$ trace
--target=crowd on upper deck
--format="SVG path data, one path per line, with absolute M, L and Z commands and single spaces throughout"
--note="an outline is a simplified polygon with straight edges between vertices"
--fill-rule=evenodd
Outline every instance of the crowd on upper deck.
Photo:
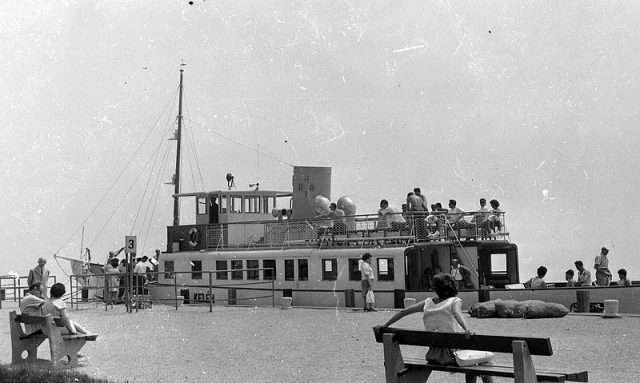
M 499 234 L 503 228 L 501 217 L 503 213 L 498 200 L 493 199 L 489 202 L 491 210 L 486 207 L 486 198 L 480 198 L 478 210 L 466 212 L 458 207 L 455 199 L 449 199 L 448 208 L 443 208 L 442 204 L 438 202 L 430 205 L 430 210 L 425 196 L 417 186 L 413 191 L 407 194 L 406 203 L 402 205 L 402 210 L 389 204 L 388 200 L 384 199 L 380 201 L 380 207 L 378 211 L 378 228 L 387 228 L 393 230 L 399 230 L 407 223 L 414 225 L 416 235 L 420 238 L 438 239 L 445 229 L 456 230 L 470 228 L 477 228 L 489 237 Z

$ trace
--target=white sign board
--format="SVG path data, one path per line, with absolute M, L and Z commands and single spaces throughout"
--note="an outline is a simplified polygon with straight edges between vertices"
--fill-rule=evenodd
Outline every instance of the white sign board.
M 135 236 L 125 236 L 125 253 L 129 254 L 133 253 L 137 253 L 137 237 Z

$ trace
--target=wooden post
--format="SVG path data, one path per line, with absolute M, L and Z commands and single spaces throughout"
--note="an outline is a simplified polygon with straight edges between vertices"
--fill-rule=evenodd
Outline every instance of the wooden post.
M 400 381 L 398 374 L 402 372 L 402 382 L 425 382 L 432 371 L 426 370 L 415 370 L 405 371 L 405 365 L 399 344 L 395 339 L 395 334 L 383 334 L 384 360 L 386 383 L 399 383 Z
M 512 341 L 514 370 L 514 383 L 538 383 L 535 370 L 526 341 L 521 340 Z
M 590 291 L 586 290 L 578 290 L 576 291 L 577 303 L 577 312 L 589 312 L 590 310 Z

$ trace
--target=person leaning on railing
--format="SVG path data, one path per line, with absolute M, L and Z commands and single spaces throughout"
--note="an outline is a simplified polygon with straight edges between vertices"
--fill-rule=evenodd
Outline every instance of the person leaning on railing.
M 501 231 L 502 227 L 501 216 L 503 213 L 499 206 L 500 206 L 499 202 L 495 199 L 490 201 L 491 208 L 492 206 L 491 214 L 489 217 L 488 221 L 490 233 L 497 232 Z
M 378 221 L 376 227 L 378 229 L 391 229 L 394 222 L 402 223 L 406 222 L 402 215 L 402 211 L 394 207 L 389 205 L 389 203 L 386 199 L 382 199 L 380 203 L 380 208 L 378 211 Z

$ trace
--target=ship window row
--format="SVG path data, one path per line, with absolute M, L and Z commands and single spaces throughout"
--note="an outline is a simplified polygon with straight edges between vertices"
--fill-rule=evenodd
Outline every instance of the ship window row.
M 245 280 L 245 272 L 247 280 L 260 280 L 260 268 L 262 268 L 263 280 L 275 280 L 277 274 L 276 259 L 265 259 L 260 262 L 260 260 L 216 260 L 214 279 L 219 280 Z M 309 264 L 307 259 L 284 259 L 284 281 L 295 281 L 297 276 L 297 281 L 307 281 L 309 277 Z M 394 258 L 375 258 L 374 268 L 378 281 L 394 281 Z M 338 259 L 334 258 L 321 258 L 322 280 L 329 281 L 334 281 L 338 279 L 339 272 Z M 361 273 L 359 269 L 359 258 L 348 258 L 349 281 L 361 281 Z M 191 260 L 191 279 L 197 280 L 202 279 L 202 260 Z M 173 260 L 164 260 L 164 277 L 168 279 L 172 278 L 175 268 Z M 246 261 L 246 267 L 243 266 Z
M 211 197 L 212 203 L 208 203 L 208 197 L 197 197 L 197 214 L 201 215 L 208 214 L 207 208 L 217 208 L 220 213 L 270 213 L 276 206 L 276 198 L 272 196 L 229 196 L 225 195 L 219 196 L 215 195 Z M 217 198 L 214 205 L 213 203 L 213 197 Z

